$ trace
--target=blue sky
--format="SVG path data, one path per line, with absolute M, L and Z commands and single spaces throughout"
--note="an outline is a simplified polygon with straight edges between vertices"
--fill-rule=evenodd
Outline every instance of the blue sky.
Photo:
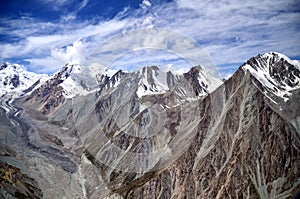
M 238 0 L 176 0 L 172 1 L 162 0 L 108 0 L 82 0 L 2 0 L 0 8 L 0 54 L 1 62 L 7 61 L 14 63 L 24 64 L 29 70 L 42 73 L 51 73 L 57 71 L 67 62 L 73 62 L 88 65 L 94 62 L 107 66 L 116 68 L 119 64 L 123 69 L 133 70 L 144 64 L 153 64 L 185 69 L 193 65 L 202 64 L 211 67 L 212 63 L 216 65 L 220 74 L 224 77 L 232 73 L 247 59 L 260 53 L 275 51 L 283 53 L 293 59 L 300 59 L 300 6 L 298 0 L 283 0 L 279 1 L 267 0 L 252 0 L 247 2 Z M 210 63 L 204 59 L 198 57 L 211 57 Z

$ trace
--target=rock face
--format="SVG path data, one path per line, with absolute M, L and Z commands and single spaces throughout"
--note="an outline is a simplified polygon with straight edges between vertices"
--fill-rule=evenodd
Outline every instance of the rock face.
M 142 187 L 130 191 L 123 195 L 128 198 L 251 198 L 289 198 L 299 190 L 299 140 L 299 134 L 291 124 L 283 118 L 270 107 L 270 101 L 254 86 L 253 82 L 260 83 L 249 74 L 240 69 L 231 79 L 202 101 L 199 102 L 200 112 L 202 119 L 199 123 L 197 133 L 187 151 L 168 167 Z
M 293 61 L 278 53 L 267 53 L 250 59 L 229 79 L 223 83 L 209 76 L 200 66 L 194 67 L 188 72 L 182 75 L 161 71 L 156 66 L 146 67 L 135 73 L 120 71 L 111 76 L 103 70 L 96 76 L 97 90 L 90 89 L 92 84 L 83 83 L 79 86 L 88 92 L 83 95 L 74 95 L 65 92 L 69 89 L 59 81 L 64 73 L 60 73 L 26 97 L 18 100 L 17 104 L 23 108 L 20 115 L 7 113 L 13 121 L 28 126 L 28 133 L 22 136 L 27 137 L 25 147 L 32 146 L 24 153 L 13 146 L 9 149 L 23 155 L 19 157 L 30 169 L 40 171 L 30 173 L 40 185 L 44 195 L 51 198 L 173 198 L 291 198 L 300 188 L 299 173 L 300 157 L 299 105 L 300 91 L 299 62 Z M 62 99 L 57 104 L 51 103 L 48 110 L 45 104 L 51 101 L 50 97 L 56 100 Z M 81 82 L 81 76 L 72 74 L 72 82 Z M 62 186 L 54 186 L 53 181 L 60 182 Z
M 0 184 L 1 188 L 0 193 L 1 198 L 11 198 L 9 197 L 16 198 L 32 198 L 36 199 L 44 197 L 42 192 L 38 186 L 35 180 L 24 174 L 20 171 L 20 169 L 3 162 L 0 161 Z

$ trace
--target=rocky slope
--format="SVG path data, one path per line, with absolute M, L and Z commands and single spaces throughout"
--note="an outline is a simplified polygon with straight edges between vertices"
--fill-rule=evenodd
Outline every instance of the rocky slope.
M 299 113 L 300 83 L 299 62 L 293 61 L 278 53 L 267 53 L 250 59 L 229 79 L 223 83 L 209 76 L 200 66 L 192 68 L 189 72 L 180 75 L 170 72 L 160 71 L 156 66 L 148 67 L 132 73 L 121 71 L 112 74 L 103 69 L 99 70 L 89 85 L 83 78 L 81 67 L 68 65 L 30 95 L 18 100 L 16 104 L 5 103 L 8 117 L 23 128 L 17 130 L 10 130 L 11 134 L 23 133 L 20 140 L 7 134 L 6 139 L 13 144 L 3 147 L 8 151 L 25 164 L 29 171 L 28 174 L 36 180 L 44 195 L 49 198 L 220 198 L 291 198 L 300 188 L 299 177 L 300 117 Z M 18 114 L 18 106 L 24 110 Z
M 197 131 L 187 151 L 150 181 L 141 187 L 119 193 L 127 198 L 290 198 L 300 189 L 299 176 L 299 148 L 300 144 L 299 133 L 293 125 L 282 117 L 272 105 L 273 101 L 268 98 L 255 86 L 261 83 L 249 73 L 241 68 L 235 75 L 213 93 L 198 104 L 201 118 L 197 127 Z M 293 101 L 293 96 L 289 99 Z
M 53 75 L 44 83 L 32 92 L 26 99 L 26 101 L 30 101 L 34 106 L 38 106 L 40 111 L 44 114 L 49 113 L 63 103 L 66 99 L 74 97 L 78 95 L 86 95 L 91 92 L 94 92 L 95 87 L 97 87 L 97 82 L 96 77 L 91 74 L 90 68 L 83 67 L 77 64 L 66 64 L 60 71 Z
M 44 197 L 42 192 L 38 186 L 36 181 L 20 171 L 20 169 L 3 162 L 0 161 L 0 180 L 1 178 L 0 184 L 1 188 L 0 192 L 0 196 L 4 198 L 9 198 L 9 196 L 11 196 L 15 198 L 34 198 L 36 199 Z

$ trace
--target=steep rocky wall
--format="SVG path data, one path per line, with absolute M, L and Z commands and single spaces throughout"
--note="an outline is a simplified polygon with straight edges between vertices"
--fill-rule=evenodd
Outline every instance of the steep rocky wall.
M 278 115 L 269 105 L 270 101 L 251 83 L 253 79 L 248 72 L 245 76 L 244 71 L 240 70 L 220 88 L 198 104 L 203 117 L 199 122 L 197 134 L 187 151 L 157 176 L 143 186 L 122 195 L 128 198 L 249 198 L 289 198 L 300 189 L 299 178 L 299 148 L 300 144 L 299 135 L 291 124 Z

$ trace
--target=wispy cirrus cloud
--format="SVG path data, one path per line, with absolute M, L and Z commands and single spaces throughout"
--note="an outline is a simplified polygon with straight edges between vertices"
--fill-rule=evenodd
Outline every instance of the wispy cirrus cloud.
M 64 7 L 72 6 L 72 7 L 76 13 L 77 12 L 85 8 L 87 5 L 89 1 L 90 0 L 81 0 L 80 2 L 72 0 L 39 0 L 39 3 L 46 5 L 49 9 L 60 10 L 60 9 L 64 9 Z
M 223 76 L 233 71 L 236 67 L 247 59 L 260 53 L 271 51 L 278 51 L 293 57 L 300 57 L 300 19 L 299 4 L 297 0 L 277 1 L 260 1 L 256 0 L 244 2 L 235 0 L 228 1 L 206 0 L 202 1 L 190 0 L 177 0 L 173 2 L 165 2 L 146 0 L 141 1 L 140 8 L 136 9 L 126 7 L 111 19 L 104 19 L 100 16 L 95 16 L 82 20 L 77 16 L 79 11 L 85 9 L 90 1 L 85 0 L 75 6 L 74 12 L 63 14 L 60 20 L 48 22 L 26 16 L 22 18 L 1 20 L 0 34 L 8 38 L 1 41 L 0 46 L 2 50 L 0 54 L 2 60 L 20 60 L 27 61 L 30 69 L 41 72 L 53 72 L 67 62 L 77 61 L 83 64 L 89 64 L 93 62 L 101 62 L 101 53 L 91 53 L 98 49 L 104 51 L 111 47 L 110 56 L 115 57 L 119 56 L 117 49 L 122 46 L 123 39 L 106 45 L 101 48 L 102 44 L 119 34 L 125 33 L 131 30 L 145 28 L 167 29 L 180 33 L 196 43 L 209 53 L 215 64 L 219 66 L 220 72 Z M 165 35 L 158 35 L 148 40 L 149 47 L 156 42 L 163 44 Z M 134 46 L 146 47 L 145 40 L 136 38 Z M 177 52 L 182 41 L 178 40 L 178 44 L 168 48 L 166 50 Z M 62 4 L 67 5 L 67 1 L 59 1 L 57 5 Z M 132 46 L 128 45 L 129 51 Z M 74 59 L 75 55 L 79 60 Z M 145 59 L 143 54 L 143 64 Z M 125 60 L 129 62 L 130 58 Z
M 40 0 L 39 3 L 44 4 L 47 6 L 48 6 L 48 8 L 56 10 L 58 10 L 65 6 L 67 6 L 69 4 L 73 3 L 73 0 Z

